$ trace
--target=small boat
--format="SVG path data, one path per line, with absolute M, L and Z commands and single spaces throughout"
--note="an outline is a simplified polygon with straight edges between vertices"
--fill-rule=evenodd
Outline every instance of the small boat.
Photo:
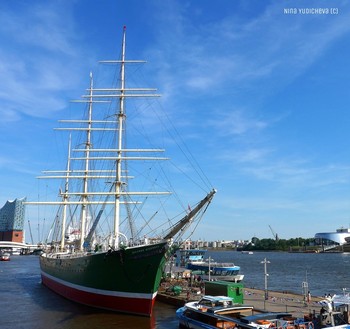
M 10 261 L 10 254 L 8 253 L 4 253 L 0 255 L 0 261 Z
M 196 264 L 199 263 L 203 263 L 204 261 L 204 256 L 207 250 L 203 249 L 181 249 L 179 250 L 180 256 L 180 261 L 178 265 L 178 266 L 185 267 L 186 267 L 187 264 L 192 263 Z
M 187 303 L 176 311 L 176 315 L 179 321 L 179 326 L 183 328 L 204 328 L 208 329 L 221 328 L 231 329 L 236 328 L 257 328 L 262 329 L 267 328 L 302 329 L 313 329 L 313 322 L 298 318 L 292 317 L 290 313 L 276 312 L 266 312 L 255 309 L 253 306 L 233 303 L 233 301 L 230 297 L 222 296 L 215 296 L 205 295 L 197 302 L 191 302 Z
M 341 295 L 335 295 L 332 297 L 328 297 L 319 302 L 322 306 L 319 317 L 320 317 L 320 324 L 321 328 L 334 329 L 350 329 L 350 298 L 349 294 L 345 294 Z
M 193 274 L 200 276 L 205 280 L 214 281 L 230 281 L 238 283 L 242 281 L 245 275 L 239 274 L 240 267 L 232 263 L 222 263 L 212 262 L 209 257 L 209 261 L 196 262 L 188 263 L 186 266 L 187 269 L 191 270 Z
M 167 171 L 162 164 L 171 159 L 161 156 L 164 151 L 160 140 L 148 146 L 149 134 L 158 132 L 159 125 L 155 124 L 153 116 L 144 121 L 153 126 L 147 128 L 140 121 L 150 113 L 151 105 L 149 99 L 161 96 L 153 92 L 157 89 L 135 87 L 127 85 L 130 80 L 126 78 L 128 67 L 145 61 L 126 59 L 126 30 L 124 26 L 121 46 L 120 59 L 103 61 L 105 67 L 114 68 L 112 74 L 100 79 L 101 86 L 96 85 L 91 72 L 88 90 L 77 103 L 81 103 L 81 118 L 74 115 L 73 119 L 60 121 L 63 126 L 56 129 L 72 132 L 67 138 L 68 147 L 62 167 L 57 170 L 44 171 L 40 178 L 57 182 L 54 189 L 59 191 L 58 199 L 46 201 L 29 202 L 25 204 L 48 205 L 56 209 L 50 234 L 39 258 L 42 283 L 55 292 L 75 302 L 102 309 L 146 316 L 151 316 L 165 263 L 175 243 L 194 221 L 204 214 L 216 191 L 212 189 L 204 198 L 189 209 L 182 204 L 181 209 L 171 202 L 178 197 L 169 182 L 176 179 L 165 176 Z M 146 100 L 145 104 L 141 106 L 137 100 Z M 109 76 L 111 84 L 104 83 Z
M 176 311 L 176 316 L 178 319 L 180 328 L 204 328 L 208 329 L 221 328 L 231 329 L 239 327 L 244 328 L 252 328 L 254 327 L 240 321 L 240 317 L 243 315 L 251 315 L 253 311 L 253 307 L 251 306 L 238 305 L 234 304 L 231 298 L 224 296 L 215 296 L 205 295 L 197 302 L 191 302 L 187 303 Z
M 203 280 L 218 281 L 224 281 L 241 282 L 245 276 L 239 273 L 240 267 L 232 263 L 222 263 L 214 262 L 210 257 L 205 261 L 205 256 L 206 250 L 202 249 L 181 249 L 180 252 L 180 263 L 179 265 L 184 267 L 192 272 L 192 274 L 200 276 Z

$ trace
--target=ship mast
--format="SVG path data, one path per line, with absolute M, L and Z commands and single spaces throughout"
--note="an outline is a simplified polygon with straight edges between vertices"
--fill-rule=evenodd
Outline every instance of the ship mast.
M 67 213 L 67 203 L 68 199 L 69 183 L 70 163 L 71 153 L 71 135 L 69 138 L 68 152 L 67 163 L 67 170 L 66 172 L 67 174 L 65 182 L 65 187 L 63 197 L 63 211 L 62 215 L 61 236 L 61 243 L 60 247 L 61 251 L 63 251 L 65 246 L 65 232 Z
M 100 63 L 111 64 L 118 64 L 120 69 L 118 88 L 95 88 L 92 74 L 90 72 L 90 85 L 87 93 L 81 97 L 84 99 L 73 102 L 88 103 L 87 116 L 84 120 L 59 120 L 63 123 L 76 123 L 73 127 L 54 128 L 57 130 L 84 131 L 84 140 L 82 146 L 71 150 L 71 141 L 69 145 L 67 168 L 63 170 L 43 171 L 44 175 L 37 178 L 50 179 L 65 179 L 65 187 L 61 194 L 61 201 L 27 202 L 25 204 L 56 205 L 63 206 L 61 241 L 60 248 L 64 250 L 66 218 L 69 206 L 79 206 L 81 211 L 80 240 L 77 248 L 81 251 L 87 248 L 85 243 L 90 241 L 104 207 L 108 205 L 114 208 L 111 213 L 112 227 L 108 226 L 111 247 L 118 249 L 121 236 L 120 227 L 121 208 L 122 204 L 137 204 L 143 202 L 129 200 L 129 196 L 136 196 L 169 195 L 171 191 L 130 191 L 125 189 L 126 183 L 123 171 L 124 161 L 162 161 L 170 159 L 155 154 L 143 156 L 136 154 L 143 153 L 163 153 L 164 149 L 127 149 L 124 140 L 126 113 L 126 102 L 127 98 L 159 97 L 154 88 L 126 88 L 126 64 L 133 64 L 146 63 L 142 60 L 126 60 L 126 29 L 124 26 L 121 50 L 121 58 L 117 60 L 110 60 L 100 61 Z M 99 120 L 93 119 L 93 103 L 112 103 L 119 101 L 116 107 L 114 120 L 105 119 Z M 197 212 L 211 201 L 214 193 L 212 191 L 201 203 L 199 207 L 197 207 L 181 220 L 164 239 L 170 239 L 192 221 Z M 116 133 L 116 139 L 114 143 L 114 148 L 93 145 L 92 136 L 97 131 Z M 95 220 L 90 234 L 86 234 L 88 213 L 90 207 L 98 206 L 102 207 Z M 99 185 L 102 180 L 113 181 L 112 187 L 109 185 L 108 191 L 100 190 L 93 190 L 94 185 Z M 103 165 L 99 167 L 100 161 L 114 164 L 112 171 L 105 170 Z M 72 181 L 78 183 L 79 190 L 75 190 L 69 186 L 72 191 L 68 192 L 68 181 L 70 186 Z M 71 152 L 82 154 L 84 156 L 71 156 Z M 81 161 L 79 169 L 73 165 Z M 105 196 L 105 201 L 96 199 Z M 96 142 L 102 141 L 97 138 Z M 83 125 L 78 128 L 78 124 Z
M 84 244 L 86 232 L 87 212 L 88 196 L 87 198 L 88 190 L 88 182 L 89 170 L 90 154 L 91 142 L 92 120 L 92 115 L 93 93 L 93 77 L 91 72 L 90 75 L 90 92 L 89 96 L 90 96 L 88 115 L 88 119 L 86 131 L 87 137 L 86 135 L 85 150 L 85 164 L 83 180 L 83 191 L 82 196 L 81 215 L 80 238 L 80 244 L 79 248 L 82 252 L 84 249 Z
M 124 107 L 125 81 L 125 52 L 126 30 L 125 25 L 123 30 L 122 47 L 121 63 L 120 78 L 120 94 L 119 109 L 119 113 L 117 113 L 118 129 L 118 141 L 116 165 L 116 171 L 115 194 L 114 221 L 114 246 L 116 249 L 119 245 L 119 233 L 120 211 L 120 204 L 121 188 L 122 180 L 121 182 L 122 160 L 122 151 L 123 147 L 122 143 L 123 131 L 123 123 L 125 118 Z

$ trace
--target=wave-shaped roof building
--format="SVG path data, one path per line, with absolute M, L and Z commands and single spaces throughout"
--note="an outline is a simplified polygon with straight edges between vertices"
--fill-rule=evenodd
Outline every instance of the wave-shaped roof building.
M 316 242 L 321 245 L 341 245 L 339 246 L 346 244 L 350 241 L 350 229 L 348 228 L 340 228 L 335 231 L 337 232 L 316 233 L 315 236 Z

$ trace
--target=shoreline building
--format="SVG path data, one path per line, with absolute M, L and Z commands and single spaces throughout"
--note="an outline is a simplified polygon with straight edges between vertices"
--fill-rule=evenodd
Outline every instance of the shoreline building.
M 16 199 L 11 201 L 7 201 L 4 206 L 0 210 L 0 241 L 10 241 L 15 242 L 24 243 L 24 231 L 25 209 L 25 205 L 26 197 L 21 199 Z
M 327 246 L 342 246 L 348 244 L 350 241 L 350 229 L 348 228 L 339 228 L 334 232 L 316 233 L 315 236 L 316 243 L 320 245 Z

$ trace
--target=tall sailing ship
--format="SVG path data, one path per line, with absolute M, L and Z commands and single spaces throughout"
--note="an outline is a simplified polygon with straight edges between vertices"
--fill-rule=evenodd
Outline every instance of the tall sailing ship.
M 171 192 L 166 188 L 162 191 L 149 190 L 143 192 L 130 190 L 138 176 L 146 177 L 151 163 L 169 159 L 158 155 L 165 150 L 158 148 L 130 148 L 127 144 L 126 103 L 131 99 L 146 99 L 160 96 L 153 92 L 157 89 L 126 87 L 126 66 L 144 62 L 126 59 L 126 29 L 124 28 L 122 38 L 121 59 L 101 62 L 119 69 L 116 87 L 106 88 L 96 88 L 91 73 L 89 88 L 80 101 L 84 103 L 84 118 L 60 121 L 73 127 L 57 128 L 70 131 L 65 170 L 45 171 L 40 178 L 60 180 L 59 201 L 27 202 L 33 204 L 54 206 L 58 209 L 46 248 L 40 259 L 42 283 L 57 293 L 73 301 L 94 307 L 120 312 L 150 316 L 152 311 L 169 249 L 174 241 L 196 220 L 203 215 L 216 192 L 210 187 L 208 194 L 193 207 L 186 205 L 181 217 L 172 220 L 161 218 L 168 226 L 153 234 L 149 228 L 151 219 L 157 215 L 160 208 L 166 206 L 164 199 Z M 163 198 L 162 205 L 151 212 L 144 203 L 156 197 Z M 135 217 L 142 218 L 143 222 L 140 228 L 136 228 Z M 147 170 L 143 172 L 139 169 L 139 164 L 146 164 Z M 107 114 L 101 112 L 102 106 L 108 110 Z M 135 177 L 130 174 L 132 169 L 136 171 Z M 130 118 L 136 116 L 131 110 Z M 141 215 L 141 210 L 145 210 L 146 215 Z M 80 139 L 73 139 L 75 133 Z M 143 144 L 144 140 L 137 139 Z

